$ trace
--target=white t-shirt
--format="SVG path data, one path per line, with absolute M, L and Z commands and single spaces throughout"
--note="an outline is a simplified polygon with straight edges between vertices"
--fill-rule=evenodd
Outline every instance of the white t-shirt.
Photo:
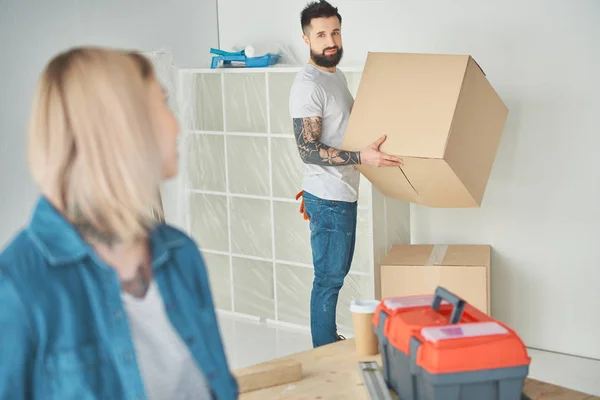
M 203 374 L 196 364 L 186 345 L 172 326 L 165 311 L 164 304 L 156 283 L 152 281 L 144 298 L 139 299 L 126 293 L 122 294 L 125 309 L 128 316 L 138 363 L 148 397 L 152 400 L 174 399 L 179 400 L 209 400 L 211 397 Z
M 353 98 L 347 86 L 347 82 L 343 73 L 338 69 L 333 73 L 322 70 L 310 64 L 306 64 L 297 75 L 291 89 L 289 105 L 290 113 L 292 118 L 322 117 L 322 134 L 320 141 L 328 146 L 340 149 L 354 102 Z M 304 182 L 302 189 L 322 199 L 351 202 L 357 201 L 360 176 L 360 172 L 351 165 L 343 166 L 324 166 L 312 164 L 305 164 Z

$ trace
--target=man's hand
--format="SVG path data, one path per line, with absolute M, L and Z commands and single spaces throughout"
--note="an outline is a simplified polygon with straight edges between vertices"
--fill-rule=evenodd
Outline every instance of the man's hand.
M 360 151 L 360 161 L 362 165 L 370 165 L 378 167 L 401 167 L 403 164 L 401 159 L 397 157 L 380 152 L 379 149 L 381 145 L 385 140 L 386 136 L 384 135 L 372 144 L 364 149 Z

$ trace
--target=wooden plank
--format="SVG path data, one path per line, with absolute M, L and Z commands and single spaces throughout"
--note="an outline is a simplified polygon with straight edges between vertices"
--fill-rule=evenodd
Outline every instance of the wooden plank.
M 368 393 L 358 369 L 358 361 L 381 361 L 378 356 L 359 357 L 354 353 L 354 340 L 345 340 L 334 344 L 292 355 L 284 358 L 299 361 L 303 366 L 303 377 L 301 381 L 252 392 L 241 395 L 239 399 L 248 400 L 283 399 L 306 400 L 326 400 L 330 399 L 351 400 L 368 400 Z
M 358 361 L 376 361 L 381 364 L 381 356 L 360 357 L 355 354 L 354 340 L 345 340 L 334 344 L 292 355 L 280 360 L 294 360 L 302 364 L 303 374 L 302 380 L 295 382 L 272 387 L 240 395 L 240 400 L 262 400 L 267 399 L 288 400 L 368 400 L 369 397 L 358 368 Z M 592 396 L 533 380 L 527 378 L 524 391 L 532 400 L 600 400 L 599 397 Z M 249 370 L 255 368 L 250 366 Z
M 298 381 L 302 379 L 302 366 L 300 362 L 292 359 L 286 360 L 277 360 L 261 364 L 251 367 L 235 371 L 234 374 L 238 382 L 240 393 L 245 393 L 261 389 L 285 384 Z
M 578 392 L 546 383 L 531 379 L 527 379 L 524 388 L 524 392 L 533 400 L 598 400 L 600 397 L 590 395 Z

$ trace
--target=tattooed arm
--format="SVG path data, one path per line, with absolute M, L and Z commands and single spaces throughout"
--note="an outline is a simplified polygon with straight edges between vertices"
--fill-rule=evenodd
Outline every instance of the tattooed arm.
M 378 167 L 387 166 L 402 166 L 401 160 L 397 157 L 380 152 L 379 148 L 385 140 L 385 135 L 360 151 L 346 151 L 334 148 L 320 142 L 322 131 L 322 119 L 324 103 L 324 92 L 312 82 L 301 82 L 293 85 L 290 96 L 290 113 L 293 118 L 294 133 L 299 153 L 304 163 L 326 166 L 369 165 Z
M 307 117 L 305 118 L 294 118 L 294 133 L 300 156 L 305 164 L 314 164 L 326 166 L 347 165 L 355 165 L 361 163 L 360 151 L 347 151 L 339 150 L 324 144 L 319 141 L 322 133 L 322 118 L 318 117 Z

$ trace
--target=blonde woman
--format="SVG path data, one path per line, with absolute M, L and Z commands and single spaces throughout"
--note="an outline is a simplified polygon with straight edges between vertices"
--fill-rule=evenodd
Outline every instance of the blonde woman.
M 239 388 L 229 369 L 216 319 L 206 269 L 196 244 L 184 233 L 157 221 L 152 211 L 161 209 L 156 195 L 160 180 L 176 176 L 178 124 L 169 109 L 149 61 L 136 53 L 94 48 L 77 48 L 58 55 L 48 64 L 41 77 L 33 106 L 29 138 L 29 153 L 31 172 L 42 193 L 28 226 L 20 232 L 0 255 L 0 399 L 236 399 Z

